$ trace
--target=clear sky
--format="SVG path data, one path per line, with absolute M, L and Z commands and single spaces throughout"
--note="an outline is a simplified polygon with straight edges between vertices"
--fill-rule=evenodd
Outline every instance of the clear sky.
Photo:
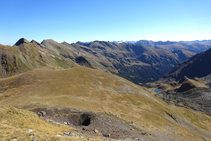
M 86 42 L 87 41 L 101 40 L 106 41 L 123 40 L 127 40 L 131 41 L 144 39 L 157 41 L 160 40 L 164 41 L 169 40 L 173 41 L 186 40 L 196 40 L 211 39 L 211 0 L 0 0 L 0 44 L 8 44 L 12 45 L 19 39 L 23 37 L 30 41 L 33 39 L 39 42 L 45 39 L 52 39 L 58 42 L 67 41 L 65 42 L 72 43 L 78 41 Z

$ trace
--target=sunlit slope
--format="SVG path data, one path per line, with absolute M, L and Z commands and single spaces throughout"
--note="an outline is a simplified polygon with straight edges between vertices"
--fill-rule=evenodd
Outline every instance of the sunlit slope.
M 58 137 L 58 135 L 62 135 L 64 131 L 65 132 L 72 132 L 73 129 L 68 126 L 57 124 L 51 124 L 46 122 L 41 119 L 38 118 L 36 114 L 28 111 L 24 110 L 17 109 L 13 107 L 0 107 L 0 140 L 3 141 L 19 140 L 24 141 L 34 140 L 51 141 L 63 141 L 78 140 L 78 138 L 74 137 Z M 91 140 L 100 140 L 100 138 L 88 138 Z M 88 140 L 85 138 L 80 138 L 80 140 Z
M 81 67 L 73 67 L 75 68 L 64 70 L 51 70 L 37 69 L 32 71 L 7 78 L 0 79 L 0 105 L 25 105 L 35 103 L 39 103 L 43 105 L 54 106 L 63 106 L 87 110 L 97 112 L 110 112 L 129 122 L 133 121 L 139 128 L 145 131 L 149 134 L 159 136 L 161 140 L 163 137 L 171 139 L 182 140 L 194 140 L 211 139 L 209 131 L 211 130 L 211 118 L 207 115 L 182 108 L 175 107 L 171 107 L 142 88 L 122 78 L 97 70 Z
M 59 55 L 55 52 L 46 48 L 44 46 L 33 40 L 30 42 L 23 38 L 22 38 L 13 46 L 5 46 L 0 44 L 0 78 L 8 77 L 17 74 L 36 68 L 44 67 L 52 69 L 64 69 L 69 68 L 75 65 L 76 65 L 72 60 Z

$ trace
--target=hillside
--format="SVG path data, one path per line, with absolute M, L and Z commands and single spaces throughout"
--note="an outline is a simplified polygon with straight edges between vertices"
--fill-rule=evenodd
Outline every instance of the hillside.
M 190 58 L 196 54 L 196 53 L 191 52 L 186 50 L 175 50 L 171 52 L 178 56 L 178 59 L 179 57 L 181 61 L 184 61 Z
M 161 79 L 163 81 L 172 80 L 176 80 L 176 81 L 180 80 L 183 76 L 187 76 L 189 78 L 194 79 L 192 78 L 196 77 L 200 78 L 208 76 L 211 72 L 211 68 L 209 64 L 211 63 L 211 59 L 210 52 L 211 54 L 211 49 L 208 50 L 201 53 L 197 54 L 189 59 L 180 64 L 175 67 L 168 73 L 164 75 Z
M 166 103 L 152 95 L 141 87 L 134 84 L 120 77 L 97 70 L 83 67 L 75 67 L 67 70 L 54 70 L 38 69 L 7 78 L 0 79 L 0 87 L 1 91 L 0 98 L 0 105 L 4 106 L 13 105 L 19 108 L 25 109 L 36 112 L 44 111 L 47 113 L 44 116 L 45 121 L 62 124 L 64 125 L 64 121 L 69 122 L 69 126 L 74 129 L 75 135 L 79 135 L 86 139 L 87 138 L 97 138 L 105 140 L 108 133 L 111 138 L 118 139 L 122 139 L 159 140 L 209 140 L 211 136 L 209 132 L 211 128 L 210 124 L 211 118 L 203 113 L 195 112 L 191 110 L 167 105 Z M 47 137 L 45 136 L 53 137 L 58 132 L 65 131 L 62 129 L 55 129 L 55 131 L 48 130 L 48 135 L 40 132 L 40 136 Z M 24 124 L 25 129 L 30 128 L 36 132 L 45 130 L 41 129 L 35 128 L 36 123 L 32 126 Z M 88 115 L 89 121 L 80 123 L 80 113 L 82 120 L 83 115 Z M 92 132 L 93 128 L 99 130 L 99 134 Z M 16 130 L 23 130 L 23 127 L 17 126 Z M 11 126 L 13 126 L 13 120 L 10 119 Z M 6 120 L 7 117 L 2 117 L 2 120 Z M 46 125 L 46 128 L 50 128 L 51 125 Z M 3 128 L 2 126 L 1 126 L 1 133 Z M 84 135 L 80 135 L 82 131 Z M 71 119 L 67 117 L 72 117 Z
M 9 46 L 0 45 L 0 63 L 1 61 L 0 68 L 0 78 L 2 78 L 10 76 L 24 72 L 31 70 L 35 68 L 46 67 L 52 69 L 60 69 L 69 68 L 75 65 L 75 63 L 71 60 L 63 57 L 57 54 L 53 51 L 48 49 L 44 46 L 37 42 L 33 40 L 30 42 L 23 38 L 21 38 L 15 45 L 11 47 Z

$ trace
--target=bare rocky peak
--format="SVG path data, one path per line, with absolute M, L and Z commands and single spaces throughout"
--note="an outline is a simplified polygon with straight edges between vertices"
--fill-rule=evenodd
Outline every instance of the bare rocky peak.
M 24 43 L 30 43 L 27 39 L 23 38 L 19 39 L 15 44 L 17 46 Z

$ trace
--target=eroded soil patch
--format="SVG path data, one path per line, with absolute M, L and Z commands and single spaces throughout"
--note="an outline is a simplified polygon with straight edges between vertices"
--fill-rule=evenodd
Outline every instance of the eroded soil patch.
M 39 117 L 44 119 L 45 120 L 56 122 L 61 124 L 65 124 L 74 128 L 81 130 L 80 132 L 83 134 L 94 136 L 98 136 L 107 137 L 115 139 L 138 139 L 144 136 L 148 136 L 146 132 L 142 131 L 133 124 L 128 124 L 127 122 L 120 118 L 114 115 L 107 113 L 96 113 L 87 111 L 83 111 L 83 110 L 64 107 L 49 107 L 45 108 L 37 108 L 30 110 L 38 114 Z

